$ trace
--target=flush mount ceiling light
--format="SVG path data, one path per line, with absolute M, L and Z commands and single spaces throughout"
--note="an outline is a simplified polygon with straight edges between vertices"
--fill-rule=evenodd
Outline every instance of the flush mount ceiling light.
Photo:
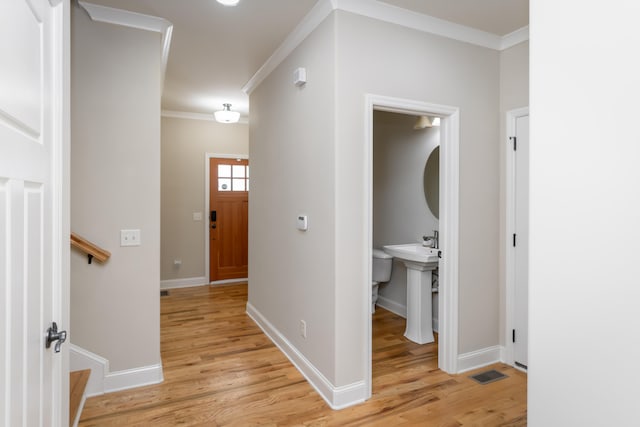
M 239 0 L 217 0 L 219 3 L 225 6 L 236 6 L 239 2 Z
M 240 116 L 240 112 L 230 111 L 231 104 L 226 102 L 223 106 L 223 110 L 219 110 L 214 113 L 216 121 L 223 123 L 234 123 L 238 122 Z

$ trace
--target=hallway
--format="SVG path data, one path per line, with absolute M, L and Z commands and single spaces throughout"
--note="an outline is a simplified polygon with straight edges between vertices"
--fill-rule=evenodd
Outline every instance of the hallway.
M 483 387 L 468 378 L 469 373 L 453 376 L 437 369 L 437 348 L 435 344 L 421 346 L 403 339 L 404 319 L 383 309 L 377 309 L 373 322 L 373 397 L 365 403 L 339 411 L 333 411 L 245 313 L 248 287 L 244 284 L 216 287 L 207 286 L 169 290 L 169 296 L 161 297 L 161 341 L 164 383 L 105 395 L 87 399 L 79 426 L 188 425 L 278 425 L 343 426 L 348 425 L 413 426 L 417 425 L 452 426 L 526 426 L 526 375 L 506 365 L 499 364 L 492 366 L 510 377 Z

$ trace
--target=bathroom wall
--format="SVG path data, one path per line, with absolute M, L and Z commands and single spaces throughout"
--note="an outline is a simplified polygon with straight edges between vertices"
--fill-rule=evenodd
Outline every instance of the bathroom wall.
M 87 264 L 87 256 L 72 249 L 70 270 L 71 326 L 70 342 L 108 359 L 111 372 L 160 365 L 160 303 L 159 298 L 160 260 L 160 99 L 161 41 L 158 33 L 91 21 L 86 12 L 74 3 L 72 9 L 71 34 L 71 229 L 111 252 L 111 258 L 103 264 L 95 262 Z M 120 229 L 141 229 L 141 247 L 120 247 Z
M 207 220 L 208 208 L 205 204 L 205 153 L 248 155 L 248 124 L 223 124 L 210 120 L 200 120 L 170 117 L 162 117 L 161 188 L 161 279 L 164 285 L 172 283 L 179 283 L 181 279 L 201 280 L 203 284 L 208 282 L 208 271 L 205 276 L 205 262 L 204 255 L 206 236 L 203 221 Z M 202 221 L 193 221 L 193 212 L 202 212 Z M 179 266 L 174 265 L 174 259 L 180 259 L 183 263 Z
M 384 245 L 414 242 L 421 242 L 424 235 L 433 235 L 433 230 L 438 230 L 438 219 L 433 215 L 426 202 L 424 195 L 423 177 L 425 164 L 431 152 L 440 142 L 440 127 L 413 130 L 417 116 L 378 111 L 374 111 L 373 162 L 373 246 L 380 248 Z M 380 297 L 379 305 L 406 317 L 406 268 L 402 262 L 394 260 L 391 280 L 379 288 Z M 434 294 L 435 306 L 434 318 L 437 318 L 437 294 Z

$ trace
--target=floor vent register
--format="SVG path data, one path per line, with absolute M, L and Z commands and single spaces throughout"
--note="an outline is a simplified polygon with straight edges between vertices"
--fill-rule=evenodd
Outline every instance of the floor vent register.
M 491 370 L 480 373 L 468 377 L 483 385 L 491 383 L 508 377 L 508 376 L 496 370 Z

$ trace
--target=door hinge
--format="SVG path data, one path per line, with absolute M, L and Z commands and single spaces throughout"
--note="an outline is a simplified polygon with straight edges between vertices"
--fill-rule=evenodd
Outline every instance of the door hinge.
M 515 343 L 516 341 L 516 332 L 514 328 L 512 331 L 512 342 Z
M 517 149 L 517 138 L 516 136 L 512 136 L 508 138 L 513 142 L 513 150 L 516 151 Z
M 513 237 L 513 247 L 516 247 L 516 235 L 514 232 Z

